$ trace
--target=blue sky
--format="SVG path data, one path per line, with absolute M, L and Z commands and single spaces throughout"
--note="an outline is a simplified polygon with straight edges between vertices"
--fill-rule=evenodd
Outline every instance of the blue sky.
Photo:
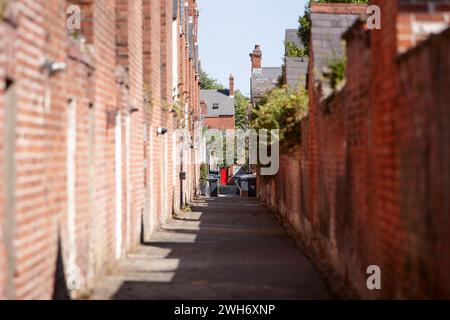
M 255 44 L 260 44 L 263 52 L 263 67 L 281 66 L 282 62 L 284 33 L 285 28 L 298 28 L 298 17 L 303 14 L 306 0 L 228 0 L 224 1 L 214 0 L 198 0 L 200 12 L 199 39 L 199 49 L 202 68 L 211 76 L 217 79 L 227 87 L 230 72 L 235 76 L 236 88 L 241 90 L 244 94 L 249 95 L 250 61 L 249 54 L 253 49 Z

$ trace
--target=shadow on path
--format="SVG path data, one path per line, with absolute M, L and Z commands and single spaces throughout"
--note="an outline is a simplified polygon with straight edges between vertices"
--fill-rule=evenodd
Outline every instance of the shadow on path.
M 228 194 L 228 188 L 225 196 L 196 202 L 192 208 L 192 212 L 171 221 L 155 234 L 152 240 L 139 248 L 137 252 L 129 255 L 116 271 L 102 280 L 94 292 L 94 297 L 100 299 L 265 299 L 327 299 L 331 298 L 318 274 L 274 218 L 255 199 L 244 199 Z

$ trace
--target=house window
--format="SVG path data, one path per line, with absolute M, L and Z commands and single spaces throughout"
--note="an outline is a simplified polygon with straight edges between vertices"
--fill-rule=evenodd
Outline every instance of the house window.
M 218 103 L 214 103 L 213 105 L 213 109 L 219 109 L 219 104 Z

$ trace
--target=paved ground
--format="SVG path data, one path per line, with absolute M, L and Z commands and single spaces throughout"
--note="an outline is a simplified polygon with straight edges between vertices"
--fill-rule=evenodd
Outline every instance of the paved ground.
M 328 299 L 330 296 L 321 280 L 309 262 L 299 251 L 293 242 L 270 214 L 253 199 L 246 200 L 236 197 L 233 190 L 227 189 L 221 192 L 228 195 L 213 200 L 199 201 L 192 208 L 192 212 L 165 225 L 162 230 L 156 233 L 152 241 L 142 246 L 114 271 L 100 281 L 92 296 L 97 299 Z

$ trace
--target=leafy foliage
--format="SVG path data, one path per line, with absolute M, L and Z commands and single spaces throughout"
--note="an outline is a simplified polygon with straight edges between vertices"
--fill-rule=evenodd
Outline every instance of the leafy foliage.
M 361 4 L 367 4 L 369 0 L 310 0 L 308 4 L 306 5 L 304 15 L 299 18 L 299 24 L 298 35 L 304 47 L 304 51 L 306 56 L 310 55 L 309 54 L 309 44 L 311 29 L 311 3 L 338 3 Z
M 214 79 L 208 75 L 205 71 L 202 70 L 200 73 L 200 89 L 205 90 L 223 90 L 226 88 L 221 84 L 219 83 L 217 79 Z
M 172 103 L 170 103 L 166 101 L 162 101 L 162 109 L 163 111 L 172 113 L 174 117 L 177 121 L 177 127 L 180 128 L 186 128 L 186 115 L 183 104 L 180 98 L 180 95 L 174 95 L 173 98 Z M 153 103 L 150 95 L 149 101 L 145 100 L 147 105 L 151 108 L 152 108 Z
M 281 69 L 282 72 L 281 73 L 277 80 L 277 87 L 281 88 L 282 87 L 285 85 L 286 71 L 286 59 L 284 58 L 283 60 L 284 62 Z
M 252 129 L 280 129 L 280 143 L 285 146 L 299 141 L 300 137 L 300 121 L 308 114 L 308 96 L 307 92 L 303 86 L 299 86 L 295 91 L 291 92 L 284 87 L 274 89 L 265 95 L 253 111 L 253 115 L 251 125 Z
M 174 116 L 179 119 L 182 119 L 184 115 L 184 112 L 182 103 L 178 100 L 176 100 L 170 107 L 169 111 L 175 114 L 174 115 Z
M 304 48 L 300 48 L 293 42 L 288 40 L 284 42 L 285 48 L 285 53 L 287 57 L 304 57 L 306 54 Z
M 304 49 L 303 49 L 306 56 L 309 56 L 309 41 L 311 29 L 311 16 L 310 18 L 311 12 L 309 4 L 305 7 L 305 11 L 304 15 L 299 18 L 299 26 L 298 35 L 302 44 L 303 44 Z
M 235 127 L 238 129 L 244 129 L 248 128 L 248 109 L 250 102 L 249 98 L 248 98 L 242 94 L 238 89 L 235 93 Z
M 339 83 L 345 79 L 346 70 L 346 66 L 347 62 L 345 58 L 337 58 L 332 60 L 328 63 L 328 67 L 330 70 L 330 74 L 326 76 L 329 78 L 330 82 L 332 88 L 335 89 Z
M 207 182 L 209 171 L 208 165 L 204 163 L 202 163 L 200 167 L 200 183 L 201 185 L 205 185 Z

